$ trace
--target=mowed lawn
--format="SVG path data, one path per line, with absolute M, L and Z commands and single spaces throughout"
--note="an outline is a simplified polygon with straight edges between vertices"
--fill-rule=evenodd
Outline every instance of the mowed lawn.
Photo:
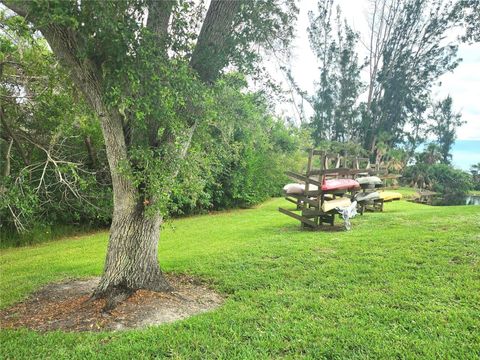
M 292 207 L 282 199 L 273 199 L 256 208 L 175 220 L 166 226 L 160 244 L 160 262 L 164 271 L 193 274 L 209 281 L 215 289 L 226 296 L 226 303 L 215 311 L 171 324 L 141 330 L 110 333 L 41 333 L 25 330 L 1 331 L 0 358 L 12 359 L 50 358 L 55 359 L 133 359 L 152 358 L 209 359 L 316 358 L 323 359 L 480 359 L 480 207 L 431 207 L 402 201 L 386 204 L 384 213 L 368 213 L 353 220 L 353 229 L 349 232 L 301 232 L 297 221 L 279 213 L 277 206 Z M 71 238 L 26 248 L 2 250 L 0 286 L 2 308 L 18 301 L 46 283 L 63 279 L 100 275 L 105 254 L 108 234 L 104 232 L 88 236 Z

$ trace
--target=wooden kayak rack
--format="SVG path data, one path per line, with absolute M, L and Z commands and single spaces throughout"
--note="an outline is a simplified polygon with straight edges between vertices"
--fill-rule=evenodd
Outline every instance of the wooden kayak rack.
M 328 153 L 322 150 L 308 149 L 308 155 L 307 168 L 304 174 L 289 171 L 285 174 L 295 181 L 304 184 L 304 191 L 300 193 L 285 193 L 285 199 L 296 206 L 295 211 L 279 208 L 280 212 L 300 221 L 302 228 L 320 230 L 324 224 L 334 225 L 335 216 L 339 212 L 332 208 L 324 212 L 326 202 L 340 198 L 346 198 L 353 200 L 356 194 L 360 192 L 366 194 L 377 191 L 379 187 L 362 186 L 362 188 L 356 188 L 337 190 L 322 190 L 322 186 L 326 180 L 335 179 L 354 179 L 365 176 L 377 176 L 383 181 L 400 176 L 389 174 L 386 168 L 377 164 L 371 164 L 368 158 Z M 385 199 L 376 199 L 357 202 L 357 210 L 362 216 L 365 211 L 383 212 Z
M 278 211 L 300 221 L 303 228 L 318 230 L 325 224 L 334 225 L 335 215 L 339 213 L 334 209 L 323 211 L 325 202 L 341 197 L 346 197 L 352 199 L 356 191 L 344 189 L 340 190 L 322 190 L 322 186 L 325 180 L 332 179 L 353 179 L 357 174 L 368 173 L 368 169 L 360 169 L 360 162 L 368 159 L 363 159 L 356 157 L 342 156 L 338 154 L 330 154 L 320 150 L 310 149 L 309 152 L 306 173 L 301 174 L 290 171 L 286 171 L 286 175 L 296 181 L 304 184 L 305 188 L 302 194 L 295 194 L 287 193 L 285 197 L 287 201 L 291 202 L 296 205 L 296 210 L 301 212 L 297 213 L 280 207 Z

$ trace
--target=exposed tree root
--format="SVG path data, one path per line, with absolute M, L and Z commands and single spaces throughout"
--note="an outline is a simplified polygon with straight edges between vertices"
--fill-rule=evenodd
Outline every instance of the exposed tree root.
M 102 310 L 105 312 L 109 312 L 115 309 L 118 305 L 126 300 L 134 294 L 138 290 L 148 290 L 158 292 L 172 292 L 174 289 L 165 279 L 162 274 L 157 281 L 152 281 L 140 286 L 131 286 L 124 282 L 114 285 L 111 284 L 106 287 L 101 287 L 102 281 L 92 295 L 91 299 L 94 300 L 101 299 L 105 299 L 105 305 Z

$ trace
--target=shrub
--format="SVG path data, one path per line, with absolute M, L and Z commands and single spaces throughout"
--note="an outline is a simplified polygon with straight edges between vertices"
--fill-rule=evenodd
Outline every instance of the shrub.
M 463 204 L 466 195 L 473 187 L 471 175 L 461 170 L 457 169 L 447 164 L 437 164 L 431 165 L 423 163 L 417 163 L 417 164 L 407 167 L 403 175 L 402 181 L 407 185 L 431 190 L 437 192 L 443 196 L 442 204 L 455 205 Z

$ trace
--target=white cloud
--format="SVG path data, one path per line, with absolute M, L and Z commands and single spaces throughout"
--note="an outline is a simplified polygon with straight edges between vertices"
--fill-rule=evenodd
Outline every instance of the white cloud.
M 463 60 L 455 70 L 451 73 L 445 74 L 441 79 L 441 85 L 434 91 L 434 97 L 441 98 L 449 94 L 453 97 L 454 106 L 457 111 L 462 113 L 462 117 L 466 122 L 458 131 L 457 135 L 459 139 L 480 140 L 480 44 L 467 45 L 463 44 L 459 49 L 459 55 Z

